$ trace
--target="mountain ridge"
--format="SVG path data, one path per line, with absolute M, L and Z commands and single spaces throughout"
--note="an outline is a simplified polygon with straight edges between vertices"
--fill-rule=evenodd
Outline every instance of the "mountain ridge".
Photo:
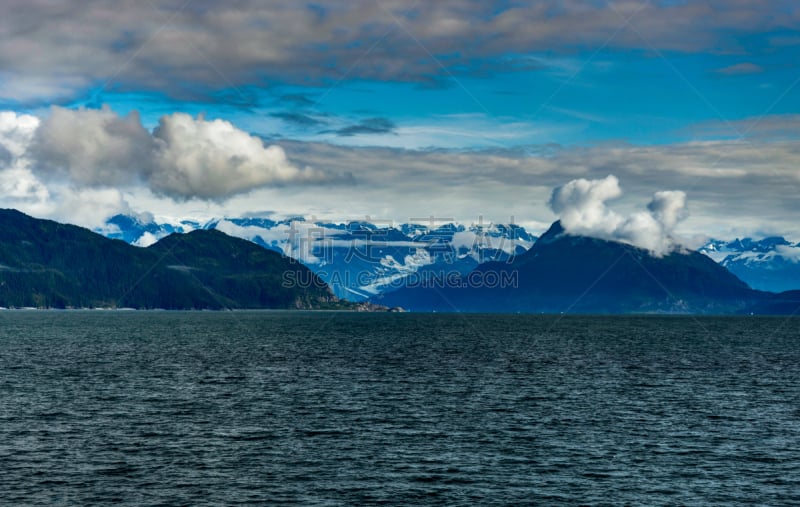
M 772 236 L 757 240 L 747 237 L 730 241 L 711 240 L 699 250 L 703 253 L 710 256 L 753 288 L 777 293 L 797 289 L 800 285 L 800 243 L 793 244 L 781 236 Z
M 397 290 L 372 299 L 382 304 L 397 305 L 420 311 L 474 311 L 572 313 L 693 313 L 706 314 L 747 312 L 754 304 L 767 298 L 767 293 L 756 291 L 705 255 L 693 251 L 673 252 L 657 258 L 641 248 L 623 243 L 567 234 L 558 221 L 527 251 L 507 263 L 488 263 L 478 266 L 468 279 L 453 280 L 449 285 L 433 287 L 422 284 Z M 497 280 L 505 280 L 514 283 L 507 287 L 492 287 L 484 282 L 492 276 Z
M 185 220 L 159 224 L 148 214 L 144 219 L 126 215 L 117 215 L 107 220 L 105 228 L 99 228 L 96 232 L 140 246 L 148 246 L 168 233 L 200 229 L 218 229 L 229 235 L 242 238 L 300 261 L 326 281 L 337 296 L 352 301 L 362 301 L 391 287 L 397 280 L 410 276 L 428 276 L 429 271 L 441 269 L 466 275 L 482 262 L 494 259 L 505 260 L 526 251 L 536 239 L 521 226 L 514 224 L 477 223 L 468 225 L 432 220 L 430 224 L 395 224 L 382 221 L 374 223 L 364 220 L 336 223 L 325 221 L 310 221 L 297 217 L 282 220 L 263 217 L 217 218 L 202 222 Z
M 250 240 L 232 237 L 219 230 L 203 228 L 186 233 L 172 233 L 149 247 L 136 247 L 77 226 L 33 218 L 15 210 L 0 210 L 0 306 L 61 308 L 114 307 L 196 309 L 255 308 L 356 308 L 355 304 L 339 300 L 320 277 L 296 260 L 261 247 Z M 641 248 L 618 242 L 568 234 L 557 221 L 529 250 L 501 261 L 485 262 L 466 273 L 442 270 L 418 271 L 414 284 L 399 278 L 399 289 L 370 299 L 372 304 L 426 311 L 588 313 L 795 313 L 800 307 L 800 290 L 776 294 L 755 290 L 704 254 L 692 251 L 678 251 L 657 258 Z M 379 230 L 352 224 L 347 234 Z
M 138 248 L 120 240 L 106 238 L 89 230 L 77 226 L 33 218 L 18 211 L 3 209 L 0 215 L 0 307 L 82 308 L 87 307 L 120 307 L 182 309 L 271 308 L 332 308 L 351 305 L 340 302 L 320 279 L 300 264 L 245 240 L 230 237 L 218 231 L 197 231 L 184 235 L 174 234 L 147 248 Z M 292 278 L 306 280 L 304 286 L 284 284 L 286 273 L 293 273 Z
M 117 215 L 108 219 L 105 226 L 95 231 L 140 246 L 147 246 L 171 232 L 183 232 L 203 228 L 215 228 L 300 260 L 325 280 L 339 297 L 359 301 L 390 291 L 407 278 L 411 280 L 428 277 L 441 270 L 467 275 L 480 264 L 494 260 L 507 261 L 509 257 L 518 256 L 532 246 L 537 238 L 517 224 L 472 224 L 444 223 L 434 227 L 429 224 L 411 223 L 390 225 L 360 220 L 339 223 L 308 221 L 301 217 L 282 219 L 261 216 L 227 217 L 200 221 L 193 219 L 158 221 L 146 212 L 139 215 Z M 747 237 L 730 240 L 709 239 L 698 251 L 714 260 L 755 289 L 776 293 L 800 287 L 800 244 L 793 244 L 781 236 L 770 236 L 760 239 Z M 378 253 L 383 255 L 371 259 L 356 255 L 341 244 L 346 241 L 355 248 L 368 237 L 378 238 L 367 254 Z

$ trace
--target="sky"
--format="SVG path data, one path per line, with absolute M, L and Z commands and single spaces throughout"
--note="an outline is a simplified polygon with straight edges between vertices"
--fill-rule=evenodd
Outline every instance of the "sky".
M 779 234 L 800 242 L 796 224 L 800 202 L 800 3 L 785 0 L 629 1 L 400 0 L 268 1 L 144 0 L 140 2 L 6 0 L 0 6 L 0 204 L 38 216 L 95 228 L 117 212 L 168 220 L 267 215 L 333 220 L 516 222 L 540 233 L 558 218 L 597 235 L 635 235 L 650 229 L 686 238 L 687 245 L 707 237 L 726 238 Z

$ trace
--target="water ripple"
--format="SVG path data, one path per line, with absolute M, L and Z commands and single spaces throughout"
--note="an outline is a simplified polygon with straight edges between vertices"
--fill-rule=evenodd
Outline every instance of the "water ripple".
M 797 320 L 734 318 L 590 317 L 333 314 L 280 312 L 182 313 L 2 312 L 0 320 L 0 500 L 17 505 L 193 504 L 423 505 L 528 504 L 561 505 L 710 505 L 800 505 L 800 345 Z

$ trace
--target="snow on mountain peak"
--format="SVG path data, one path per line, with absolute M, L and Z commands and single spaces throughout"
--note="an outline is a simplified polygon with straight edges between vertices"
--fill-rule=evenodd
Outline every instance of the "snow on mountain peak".
M 230 217 L 210 219 L 202 225 L 196 222 L 158 223 L 152 218 L 118 215 L 108 220 L 106 226 L 96 232 L 145 247 L 174 232 L 187 232 L 195 228 L 216 229 L 229 235 L 245 239 L 298 260 L 309 267 L 331 286 L 338 296 L 349 299 L 363 299 L 388 287 L 421 270 L 466 273 L 479 264 L 490 261 L 506 261 L 530 248 L 536 239 L 521 226 L 514 224 L 479 223 L 468 225 L 449 222 L 428 224 L 379 222 L 360 220 L 338 223 L 305 220 L 299 217 L 280 219 L 251 216 L 238 218 Z

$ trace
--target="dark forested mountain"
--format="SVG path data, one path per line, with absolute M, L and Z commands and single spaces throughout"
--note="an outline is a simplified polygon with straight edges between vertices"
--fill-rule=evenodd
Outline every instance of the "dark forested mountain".
M 230 237 L 221 232 L 200 230 L 187 234 L 172 234 L 148 248 L 138 248 L 119 240 L 113 240 L 79 227 L 36 219 L 14 210 L 0 210 L 0 307 L 122 307 L 178 309 L 201 308 L 328 308 L 348 305 L 337 300 L 322 281 L 299 263 L 247 241 Z
M 567 234 L 557 221 L 526 253 L 518 256 L 510 263 L 486 263 L 478 267 L 466 277 L 406 287 L 373 300 L 382 304 L 407 307 L 413 310 L 446 311 L 611 313 L 732 313 L 745 312 L 769 295 L 751 289 L 735 276 L 706 256 L 692 251 L 671 253 L 662 257 L 655 257 L 645 250 L 623 243 Z

